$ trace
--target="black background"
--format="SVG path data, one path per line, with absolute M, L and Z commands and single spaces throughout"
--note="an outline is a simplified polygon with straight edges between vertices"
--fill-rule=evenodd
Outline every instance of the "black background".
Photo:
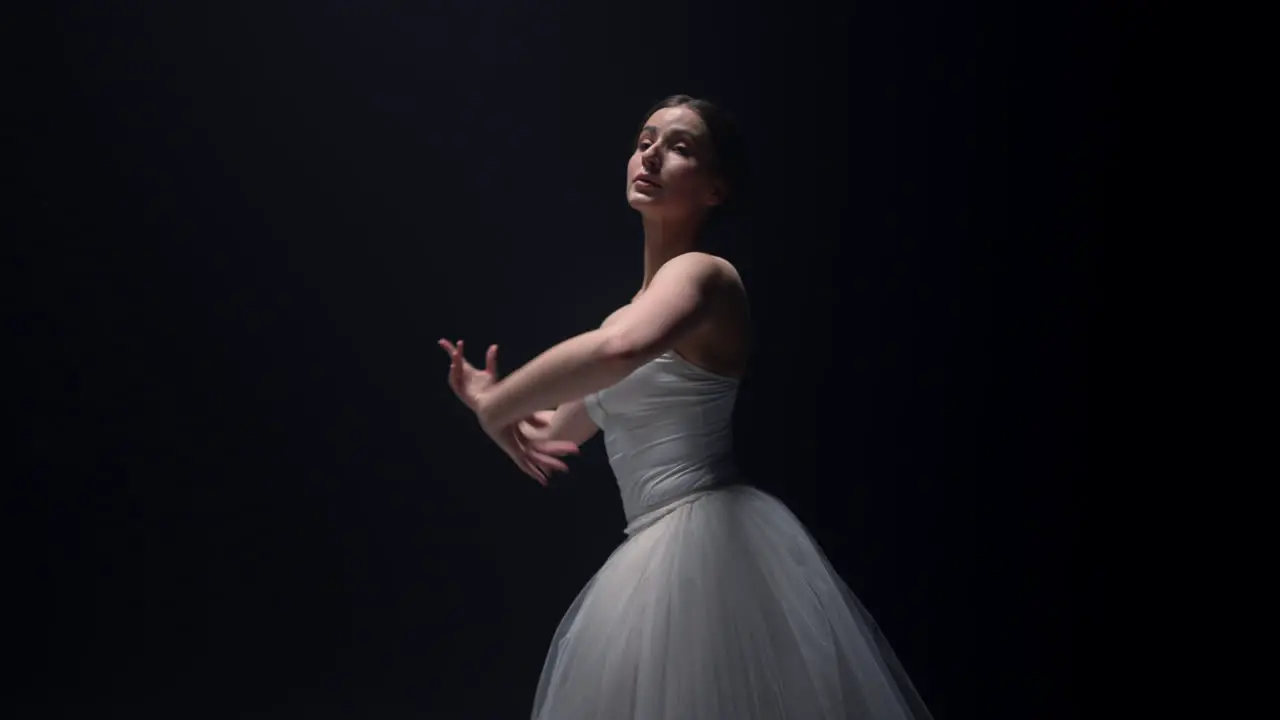
M 725 230 L 723 251 L 742 271 L 755 309 L 756 349 L 738 409 L 739 450 L 753 478 L 798 513 L 880 624 L 938 718 L 1074 718 L 1075 486 L 1087 469 L 1087 319 L 1098 298 L 1092 285 L 1102 163 L 1099 31 L 1072 3 L 880 2 L 839 5 L 423 3 L 48 4 L 22 18 L 30 29 L 7 124 L 18 178 L 10 198 L 22 221 L 9 236 L 16 302 L 12 407 L 21 418 L 9 571 L 23 671 L 8 698 L 26 717 L 525 718 L 552 631 L 570 601 L 622 538 L 622 510 L 598 440 L 549 491 L 514 471 L 448 391 L 438 337 L 465 338 L 475 351 L 497 341 L 508 369 L 598 322 L 635 292 L 642 277 L 640 224 L 623 200 L 624 165 L 644 110 L 670 92 L 710 96 L 737 114 L 753 146 L 755 193 L 749 214 Z

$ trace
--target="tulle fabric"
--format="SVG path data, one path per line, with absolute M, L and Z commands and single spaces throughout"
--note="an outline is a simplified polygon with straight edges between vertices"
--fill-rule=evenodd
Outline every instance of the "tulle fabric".
M 931 717 L 872 619 L 832 568 L 802 525 L 780 501 L 756 488 L 736 486 L 691 495 L 631 523 L 629 537 L 612 555 L 570 606 L 554 636 L 535 698 L 533 720 L 813 720 L 831 718 L 870 720 L 926 719 Z

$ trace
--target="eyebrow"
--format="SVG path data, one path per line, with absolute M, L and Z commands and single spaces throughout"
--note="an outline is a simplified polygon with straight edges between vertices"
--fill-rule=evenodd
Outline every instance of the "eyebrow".
M 686 130 L 677 128 L 669 131 L 669 135 L 680 136 L 692 141 L 696 141 L 697 137 L 693 132 Z M 651 134 L 655 135 L 659 134 L 659 129 L 655 126 L 650 125 L 642 128 L 640 135 Z

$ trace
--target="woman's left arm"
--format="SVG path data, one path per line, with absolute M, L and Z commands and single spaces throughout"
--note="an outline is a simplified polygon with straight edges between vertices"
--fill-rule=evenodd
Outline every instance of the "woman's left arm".
M 616 384 L 635 370 L 672 347 L 707 316 L 712 297 L 724 287 L 730 275 L 722 261 L 710 255 L 693 252 L 672 258 L 656 273 L 648 288 L 605 327 L 578 335 L 554 346 L 481 393 L 477 401 L 477 414 L 485 428 L 502 428 L 541 409 L 576 399 Z

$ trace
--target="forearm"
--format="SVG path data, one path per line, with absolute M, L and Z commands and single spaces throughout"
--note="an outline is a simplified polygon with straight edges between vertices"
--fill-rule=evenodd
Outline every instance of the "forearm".
M 553 415 L 544 429 L 538 432 L 539 437 L 548 440 L 568 441 L 580 445 L 595 435 L 599 429 L 589 415 L 583 399 L 578 399 L 561 404 L 556 408 Z
M 484 423 L 496 427 L 502 427 L 528 416 L 539 409 L 572 401 L 613 385 L 631 373 L 637 365 L 633 359 L 616 351 L 609 334 L 601 330 L 593 330 L 557 344 L 482 393 L 478 399 L 477 411 Z

